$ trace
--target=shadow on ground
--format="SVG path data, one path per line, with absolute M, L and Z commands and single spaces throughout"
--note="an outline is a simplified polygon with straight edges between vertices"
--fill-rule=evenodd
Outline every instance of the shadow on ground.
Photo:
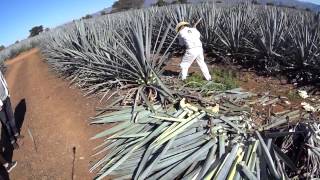
M 13 147 L 10 142 L 9 138 L 7 137 L 7 133 L 5 128 L 2 125 L 1 132 L 1 141 L 0 139 L 1 147 L 2 154 L 4 158 L 4 159 L 10 162 L 12 161 L 13 153 L 14 148 Z M 14 111 L 14 115 L 16 122 L 17 127 L 20 133 L 24 121 L 26 110 L 26 103 L 25 99 L 22 99 L 18 104 L 16 107 Z M 3 166 L 0 166 L 0 180 L 9 180 L 9 175 Z
M 20 133 L 24 120 L 26 111 L 26 103 L 25 99 L 22 99 L 16 107 L 14 112 L 14 116 L 17 124 L 17 127 Z

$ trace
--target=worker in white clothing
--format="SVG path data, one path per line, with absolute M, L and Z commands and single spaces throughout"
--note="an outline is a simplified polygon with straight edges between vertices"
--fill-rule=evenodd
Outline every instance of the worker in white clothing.
M 209 72 L 208 68 L 205 62 L 204 61 L 204 57 L 203 52 L 202 43 L 200 39 L 200 33 L 195 27 L 191 27 L 189 23 L 187 22 L 181 22 L 176 25 L 176 32 L 179 33 L 179 43 L 180 45 L 184 45 L 186 47 L 186 51 L 184 55 L 180 64 L 182 76 L 182 80 L 184 80 L 187 78 L 189 66 L 190 67 L 195 59 L 197 62 L 205 78 L 209 81 L 211 80 L 211 76 Z

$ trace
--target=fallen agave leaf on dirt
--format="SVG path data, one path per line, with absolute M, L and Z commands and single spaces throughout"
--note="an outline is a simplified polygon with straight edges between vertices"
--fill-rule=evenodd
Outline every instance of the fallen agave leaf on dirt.
M 318 177 L 320 172 L 314 170 L 313 164 L 317 165 L 320 158 L 320 151 L 317 146 L 320 138 L 318 134 L 319 128 L 317 124 L 300 123 L 290 125 L 292 121 L 302 121 L 301 117 L 311 120 L 307 113 L 301 115 L 300 110 L 282 112 L 271 116 L 271 120 L 262 126 L 254 123 L 251 117 L 251 109 L 242 104 L 237 104 L 239 98 L 221 98 L 218 105 L 212 106 L 201 106 L 193 102 L 188 104 L 184 97 L 177 106 L 164 108 L 158 105 L 154 105 L 154 112 L 143 106 L 137 106 L 133 112 L 128 109 L 98 116 L 93 120 L 92 124 L 111 123 L 116 125 L 98 134 L 94 138 L 104 138 L 104 142 L 95 149 L 95 155 L 103 155 L 101 159 L 94 164 L 90 170 L 97 172 L 97 179 L 101 179 L 109 175 L 122 179 L 230 179 L 234 180 L 243 179 L 282 179 L 286 177 L 290 178 L 296 176 L 303 178 L 298 172 L 307 172 L 313 177 Z M 299 156 L 292 146 L 297 143 L 306 143 L 298 147 L 304 154 Z M 312 163 L 306 163 L 303 157 L 307 157 Z M 303 137 L 308 137 L 306 141 L 299 141 Z M 242 103 L 251 102 L 243 99 Z M 135 115 L 134 121 L 129 117 Z M 301 162 L 297 165 L 295 161 Z M 290 159 L 298 156 L 298 158 Z
M 298 90 L 298 94 L 301 98 L 305 99 L 309 97 L 308 93 L 304 90 Z
M 206 108 L 208 110 L 212 112 L 213 113 L 218 113 L 219 111 L 219 104 L 214 105 L 216 106 L 210 106 Z
M 301 104 L 304 109 L 308 112 L 315 112 L 316 110 L 316 108 L 315 108 L 308 103 L 304 102 L 301 103 Z

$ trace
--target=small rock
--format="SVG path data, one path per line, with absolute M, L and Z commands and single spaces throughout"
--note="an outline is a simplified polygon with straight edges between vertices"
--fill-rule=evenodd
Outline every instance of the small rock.
M 78 158 L 81 160 L 82 160 L 86 159 L 83 157 Z

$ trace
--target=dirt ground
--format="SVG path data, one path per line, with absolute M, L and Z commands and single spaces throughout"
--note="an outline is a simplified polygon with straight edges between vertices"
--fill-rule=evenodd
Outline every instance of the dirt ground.
M 43 62 L 37 49 L 32 50 L 24 53 L 13 59 L 6 62 L 8 66 L 6 77 L 11 95 L 12 106 L 15 111 L 15 116 L 18 123 L 21 127 L 21 133 L 24 137 L 19 143 L 21 148 L 12 152 L 12 148 L 7 146 L 5 153 L 6 158 L 18 161 L 17 167 L 8 175 L 2 171 L 2 175 L 5 179 L 20 180 L 35 180 L 39 179 L 43 180 L 50 179 L 72 179 L 72 172 L 74 175 L 74 179 L 92 179 L 94 175 L 88 172 L 90 157 L 93 147 L 98 144 L 96 141 L 89 141 L 90 137 L 99 132 L 99 128 L 88 125 L 88 119 L 95 114 L 96 100 L 83 97 L 81 91 L 75 88 L 70 88 L 68 82 L 57 77 L 54 73 L 49 71 L 47 64 Z M 73 146 L 75 149 L 74 172 L 73 170 Z
M 234 66 L 228 65 L 230 66 L 222 65 L 212 64 L 212 62 L 206 62 L 208 66 L 209 70 L 216 68 L 230 69 L 237 74 L 237 80 L 239 84 L 240 87 L 251 92 L 258 93 L 262 93 L 269 92 L 274 95 L 285 95 L 289 94 L 287 93 L 296 89 L 292 84 L 288 84 L 284 78 L 279 79 L 274 77 L 269 77 L 259 76 L 255 73 L 252 71 L 245 71 L 238 69 Z M 173 57 L 175 58 L 171 58 L 165 69 L 170 71 L 172 73 L 179 74 L 180 70 L 179 63 L 180 65 L 181 58 L 177 57 Z M 199 67 L 195 61 L 190 68 L 188 73 L 196 73 L 194 72 L 201 74 L 201 71 Z
M 285 77 L 271 77 L 261 76 L 257 75 L 254 71 L 250 71 L 244 70 L 238 67 L 230 65 L 221 65 L 206 61 L 207 64 L 210 71 L 215 68 L 222 69 L 228 69 L 236 73 L 236 80 L 239 86 L 245 90 L 252 92 L 258 95 L 258 97 L 268 93 L 273 96 L 277 97 L 279 96 L 284 97 L 288 97 L 293 94 L 297 92 L 297 87 L 287 82 Z M 303 99 L 297 97 L 291 98 L 293 97 L 289 98 L 290 105 L 286 105 L 284 108 L 282 105 L 274 104 L 271 110 L 271 114 L 272 113 L 280 112 L 286 110 L 301 109 L 301 103 Z M 165 69 L 174 74 L 179 75 L 180 69 L 179 65 L 181 60 L 182 59 L 178 57 L 173 57 L 175 58 L 171 58 Z M 196 73 L 201 74 L 201 70 L 195 61 L 190 68 L 188 73 Z M 261 107 L 255 106 L 254 108 L 256 112 L 263 113 L 269 111 L 268 107 Z M 261 120 L 256 119 L 260 122 Z

